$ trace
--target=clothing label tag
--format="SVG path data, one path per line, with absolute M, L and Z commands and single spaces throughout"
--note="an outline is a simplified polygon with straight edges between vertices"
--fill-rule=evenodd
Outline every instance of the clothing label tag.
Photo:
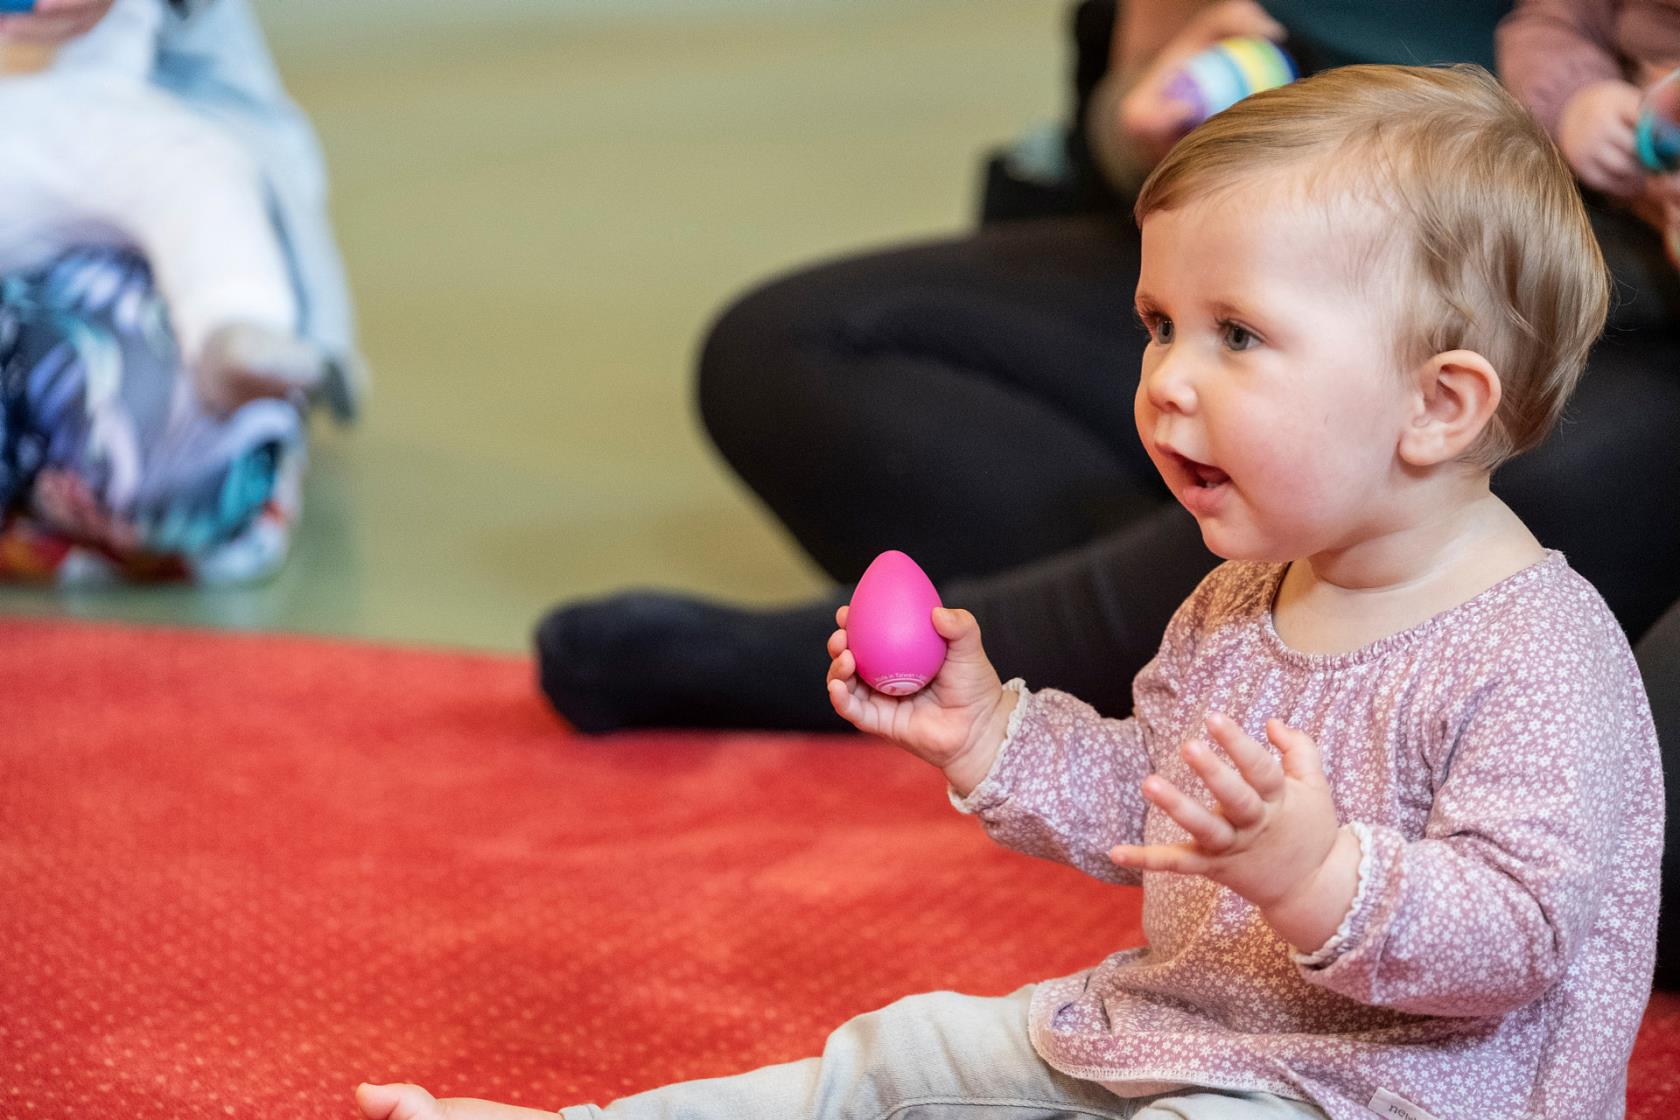
M 1404 1099 L 1385 1090 L 1377 1089 L 1368 1107 L 1379 1116 L 1395 1120 L 1436 1120 L 1432 1116 L 1421 1108 Z

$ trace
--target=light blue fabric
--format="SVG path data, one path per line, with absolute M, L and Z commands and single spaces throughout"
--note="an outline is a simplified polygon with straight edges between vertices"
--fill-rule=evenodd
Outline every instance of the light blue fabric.
M 602 1109 L 590 1104 L 561 1109 L 562 1120 L 1075 1120 L 1324 1120 L 1324 1114 L 1310 1105 L 1262 1093 L 1192 1089 L 1143 1098 L 1120 1098 L 1097 1084 L 1060 1074 L 1037 1057 L 1027 1033 L 1031 986 L 1004 997 L 976 997 L 944 992 L 913 996 L 850 1021 L 829 1036 L 822 1057 L 763 1068 L 743 1075 L 682 1083 L 623 1098 Z
M 309 121 L 284 90 L 256 19 L 245 0 L 214 0 L 192 6 L 185 15 L 172 14 L 164 23 L 152 81 L 221 125 L 260 163 L 268 187 L 275 224 L 292 270 L 302 315 L 302 333 L 339 359 L 354 358 L 354 323 L 346 279 L 328 218 L 326 176 L 320 147 Z

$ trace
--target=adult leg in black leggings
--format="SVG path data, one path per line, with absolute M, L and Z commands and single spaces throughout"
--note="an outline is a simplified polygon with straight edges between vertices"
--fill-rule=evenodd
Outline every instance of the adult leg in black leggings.
M 971 237 L 838 261 L 773 282 L 737 302 L 716 324 L 701 354 L 698 396 L 705 427 L 724 457 L 834 579 L 849 582 L 885 547 L 908 551 L 937 581 L 1001 571 L 1080 543 L 1150 512 L 1166 495 L 1132 428 L 1132 395 L 1146 337 L 1131 313 L 1137 270 L 1138 233 L 1127 219 L 1079 218 L 1010 223 Z

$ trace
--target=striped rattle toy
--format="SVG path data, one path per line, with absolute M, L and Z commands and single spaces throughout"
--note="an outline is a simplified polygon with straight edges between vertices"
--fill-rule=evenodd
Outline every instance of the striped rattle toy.
M 1165 88 L 1166 96 L 1190 106 L 1194 115 L 1188 123 L 1192 127 L 1253 93 L 1287 84 L 1299 76 L 1295 61 L 1276 44 L 1262 37 L 1242 36 L 1223 39 L 1192 57 L 1172 77 Z

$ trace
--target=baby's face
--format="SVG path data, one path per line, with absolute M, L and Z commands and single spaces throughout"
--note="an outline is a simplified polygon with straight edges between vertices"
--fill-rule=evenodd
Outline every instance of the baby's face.
M 1348 547 L 1383 531 L 1395 514 L 1395 491 L 1403 469 L 1397 454 L 1398 437 L 1410 417 L 1408 383 L 1397 365 L 1392 310 L 1393 277 L 1358 274 L 1355 260 L 1372 238 L 1356 203 L 1324 205 L 1267 182 L 1149 215 L 1142 224 L 1142 260 L 1136 307 L 1151 335 L 1134 404 L 1144 446 L 1175 495 L 1198 520 L 1209 549 L 1226 558 L 1283 561 Z M 1379 271 L 1396 268 L 1393 256 L 1383 251 L 1364 254 Z

